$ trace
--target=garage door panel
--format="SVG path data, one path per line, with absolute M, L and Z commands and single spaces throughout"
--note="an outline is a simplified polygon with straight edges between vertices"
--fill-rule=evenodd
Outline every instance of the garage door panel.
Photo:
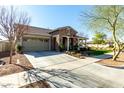
M 49 40 L 47 39 L 36 39 L 28 38 L 24 40 L 23 43 L 23 50 L 26 51 L 36 51 L 49 50 Z

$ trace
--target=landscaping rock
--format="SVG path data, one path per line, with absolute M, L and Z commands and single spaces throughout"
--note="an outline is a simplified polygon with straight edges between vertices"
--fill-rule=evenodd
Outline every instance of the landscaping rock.
M 85 59 L 85 57 L 84 56 L 80 56 L 80 59 Z
M 71 55 L 74 55 L 75 53 L 76 52 L 71 52 Z
M 64 52 L 67 54 L 68 54 L 69 51 Z

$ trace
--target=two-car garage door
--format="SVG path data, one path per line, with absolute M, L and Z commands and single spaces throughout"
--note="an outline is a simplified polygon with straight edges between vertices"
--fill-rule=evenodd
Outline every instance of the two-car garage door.
M 38 51 L 49 50 L 49 39 L 37 38 L 31 38 L 27 37 L 29 38 L 24 38 L 23 41 L 23 51 Z

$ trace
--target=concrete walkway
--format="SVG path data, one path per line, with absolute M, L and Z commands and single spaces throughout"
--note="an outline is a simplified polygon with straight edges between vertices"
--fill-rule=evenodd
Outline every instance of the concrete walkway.
M 124 70 L 116 69 L 103 66 L 96 63 L 95 62 L 105 58 L 111 57 L 111 54 L 102 55 L 91 58 L 92 57 L 87 57 L 84 59 L 80 59 L 70 56 L 69 55 L 57 52 L 32 52 L 24 54 L 26 55 L 26 56 L 35 68 L 31 70 L 18 73 L 4 76 L 0 77 L 0 87 L 20 87 L 24 85 L 28 84 L 41 80 L 46 80 L 51 86 L 52 87 L 94 87 L 123 87 L 124 85 Z

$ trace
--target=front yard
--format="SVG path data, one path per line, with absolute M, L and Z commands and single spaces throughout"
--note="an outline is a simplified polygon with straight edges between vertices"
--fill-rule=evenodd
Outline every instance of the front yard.
M 0 67 L 0 76 L 4 76 L 17 73 L 30 70 L 34 68 L 27 58 L 26 58 L 24 54 L 20 54 L 16 55 L 13 54 L 13 57 L 12 64 L 9 64 L 9 52 L 1 52 L 0 55 L 0 62 L 5 62 L 3 66 L 2 64 Z M 49 84 L 48 84 L 44 81 L 37 81 L 39 82 L 35 82 L 21 87 L 22 88 L 50 88 Z M 19 62 L 17 62 L 17 59 L 19 59 Z
M 88 52 L 89 57 L 90 56 L 94 56 L 101 55 L 106 53 L 113 52 L 110 50 L 92 50 Z
M 84 59 L 86 57 L 91 57 L 105 54 L 106 53 L 112 52 L 112 50 L 108 49 L 110 50 L 106 49 L 81 49 L 83 50 L 78 51 L 80 50 L 76 50 L 66 51 L 65 53 L 78 58 Z
M 104 59 L 100 61 L 96 62 L 99 64 L 110 67 L 113 67 L 118 68 L 116 67 L 120 68 L 118 67 L 123 68 L 124 64 L 124 52 L 122 52 L 117 59 L 117 61 L 112 61 L 112 58 Z
M 106 54 L 107 53 L 111 53 L 112 51 L 112 49 L 108 48 L 110 49 L 95 49 L 93 48 L 89 50 L 77 51 L 68 51 L 65 53 L 75 57 L 82 59 L 85 59 L 87 57 L 94 57 L 100 55 Z M 120 67 L 124 66 L 124 52 L 122 52 L 119 56 L 116 61 L 113 61 L 111 56 L 111 58 L 104 59 L 97 62 L 96 63 L 106 66 L 111 67 L 117 67 L 115 68 L 122 66 Z
M 20 88 L 48 88 L 52 87 L 47 82 L 47 80 L 53 84 L 59 84 L 56 86 L 62 87 L 61 84 L 66 84 L 62 86 L 64 86 L 69 84 L 73 84 L 78 86 L 81 87 L 103 87 L 107 87 L 109 86 L 104 86 L 103 83 L 110 85 L 109 87 L 113 87 L 112 85 L 105 80 L 104 82 L 101 82 L 101 79 L 99 79 L 99 76 L 105 74 L 103 75 L 108 76 L 108 70 L 109 70 L 115 74 L 115 77 L 117 73 L 113 71 L 116 71 L 110 67 L 116 67 L 123 66 L 124 64 L 124 53 L 121 53 L 121 54 L 117 60 L 117 62 L 113 62 L 110 57 L 108 60 L 107 58 L 107 54 L 106 57 L 100 56 L 103 57 L 99 59 L 92 56 L 93 57 L 86 56 L 82 54 L 84 58 L 83 60 L 78 59 L 80 58 L 75 58 L 71 56 L 69 56 L 63 53 L 57 52 L 44 51 L 40 52 L 36 52 L 32 53 L 32 52 L 27 54 L 25 58 L 25 54 L 13 55 L 13 59 L 12 64 L 9 64 L 9 53 L 1 53 L 0 56 L 0 60 L 3 60 L 5 63 L 5 65 L 1 66 L 0 69 L 0 76 L 4 76 L 11 74 L 13 75 L 15 73 L 19 73 L 20 75 L 15 75 L 16 78 L 21 78 L 20 81 L 20 83 L 24 82 L 23 79 L 25 80 L 23 77 L 24 74 L 21 74 L 18 72 L 23 72 L 25 71 L 26 71 L 26 73 L 26 78 L 31 79 L 31 78 L 37 80 L 37 83 L 36 81 L 32 83 L 31 81 L 29 84 L 21 85 Z M 92 75 L 95 73 L 102 73 L 94 76 L 91 76 L 88 74 L 88 77 L 85 78 L 86 73 L 93 73 Z M 42 67 L 48 69 L 54 69 L 54 70 L 47 71 L 49 70 L 32 69 L 35 68 L 39 68 Z M 0 77 L 1 83 L 0 85 L 4 84 L 1 79 L 2 77 Z M 63 70 L 58 75 L 59 69 Z M 102 51 L 102 53 L 105 53 L 110 51 Z M 122 72 L 119 69 L 118 68 L 118 73 Z M 70 73 L 69 71 L 73 72 L 70 76 L 69 72 Z M 78 56 L 81 54 L 77 53 L 75 54 Z M 32 65 L 32 63 L 38 64 L 37 65 Z M 89 82 L 90 81 L 88 84 L 87 78 L 89 78 Z M 74 77 L 73 75 L 75 75 L 74 73 L 78 74 Z M 16 80 L 14 81 L 18 83 L 18 79 Z M 92 85 L 92 83 L 93 81 L 93 84 L 96 83 L 96 85 Z M 7 78 L 5 79 L 4 77 L 5 81 L 9 79 Z M 21 61 L 17 62 L 17 60 L 18 59 Z M 93 69 L 91 70 L 89 69 L 93 67 Z M 99 70 L 97 69 L 102 69 L 102 71 Z M 46 77 L 47 78 L 43 79 L 42 78 Z M 68 84 L 64 83 L 67 82 L 68 82 Z M 29 61 L 28 59 L 30 59 L 30 63 Z M 79 82 L 78 79 L 81 80 Z M 70 80 L 72 81 L 74 82 L 70 82 Z M 97 84 L 100 86 L 96 86 Z M 28 71 L 27 72 L 26 70 L 30 70 Z M 43 80 L 38 79 L 40 78 Z M 101 66 L 103 65 L 106 65 L 104 66 Z M 108 67 L 109 65 L 109 68 L 106 68 Z M 65 71 L 66 69 L 67 71 L 67 72 Z M 65 75 L 66 73 L 67 75 L 67 76 Z M 98 77 L 98 79 L 95 78 Z M 59 79 L 58 80 L 58 81 L 55 80 Z M 97 64 L 102 64 L 100 65 Z M 82 76 L 84 77 L 79 77 Z M 77 79 L 74 78 L 79 78 Z M 95 79 L 96 81 L 93 80 Z M 86 84 L 83 83 L 85 82 Z M 72 52 L 71 54 L 73 54 Z M 34 66 L 38 66 L 36 67 Z M 102 78 L 104 79 L 104 77 Z M 28 81 L 24 81 L 26 82 Z M 80 84 L 81 82 L 81 86 Z M 45 73 L 47 74 L 44 74 Z M 12 77 L 13 79 L 13 76 Z M 28 76 L 30 77 L 27 77 Z
M 1 66 L 0 67 L 0 76 L 12 74 L 17 73 L 28 70 L 33 68 L 33 66 L 32 65 L 24 55 L 24 54 L 13 55 L 13 57 L 12 64 L 9 64 L 9 53 L 7 52 L 1 52 L 0 54 L 0 58 L 1 62 L 5 62 L 5 64 Z M 17 59 L 19 59 L 19 62 L 17 62 Z

